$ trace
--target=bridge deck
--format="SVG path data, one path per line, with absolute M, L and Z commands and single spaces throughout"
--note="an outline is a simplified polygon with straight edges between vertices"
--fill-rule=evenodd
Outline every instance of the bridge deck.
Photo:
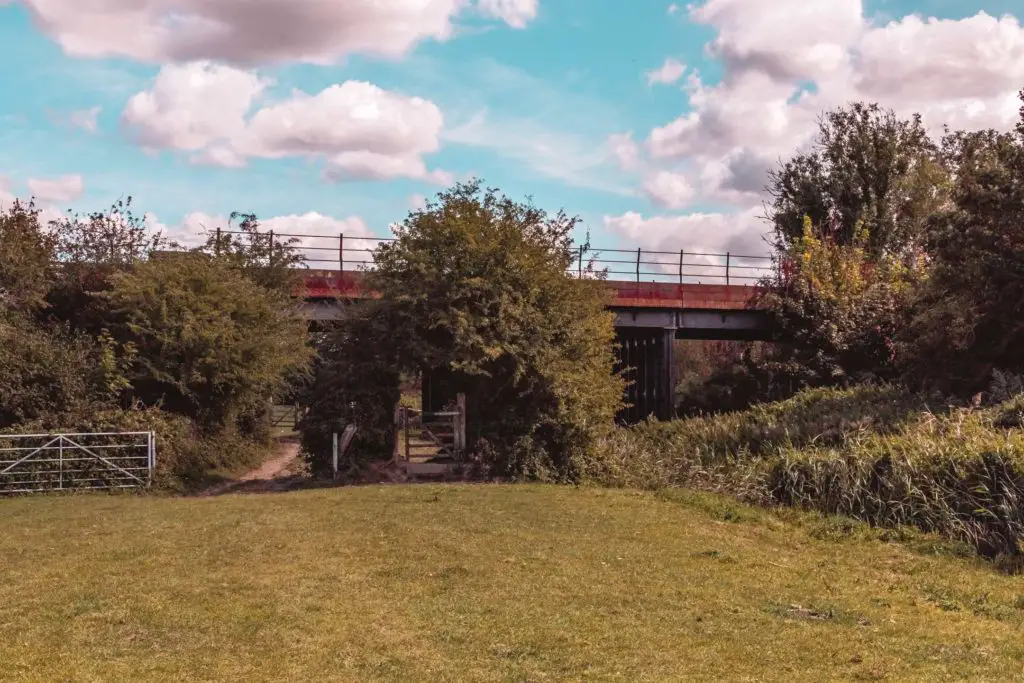
M 607 285 L 614 290 L 614 298 L 608 306 L 618 309 L 642 309 L 647 308 L 726 311 L 746 309 L 749 301 L 756 290 L 752 286 L 693 283 L 607 281 Z M 367 292 L 363 286 L 363 274 L 357 271 L 311 270 L 304 275 L 304 289 L 301 295 L 308 300 L 373 298 L 373 292 Z

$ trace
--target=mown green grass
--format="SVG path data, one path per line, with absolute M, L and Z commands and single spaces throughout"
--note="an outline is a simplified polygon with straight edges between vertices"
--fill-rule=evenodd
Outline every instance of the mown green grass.
M 366 487 L 199 499 L 96 496 L 0 500 L 0 679 L 21 681 L 268 680 L 286 681 L 707 680 L 1010 680 L 1023 677 L 1024 581 L 996 573 L 974 559 L 928 553 L 940 543 L 919 537 L 913 545 L 879 542 L 877 534 L 844 520 L 828 520 L 792 512 L 772 514 L 717 497 L 683 492 L 661 495 L 623 491 L 527 486 L 370 486 Z

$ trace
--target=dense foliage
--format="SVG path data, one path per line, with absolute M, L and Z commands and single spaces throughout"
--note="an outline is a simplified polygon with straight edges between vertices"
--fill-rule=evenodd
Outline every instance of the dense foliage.
M 265 412 L 268 400 L 283 387 L 286 380 L 304 371 L 312 354 L 305 342 L 306 325 L 286 296 L 268 291 L 226 262 L 200 254 L 185 254 L 178 256 L 152 259 L 114 277 L 112 289 L 104 298 L 113 336 L 137 351 L 128 373 L 135 398 L 148 405 L 161 405 L 167 410 L 193 418 L 203 429 L 214 431 Z
M 561 213 L 552 216 L 528 203 L 518 203 L 475 182 L 456 186 L 394 228 L 396 240 L 378 248 L 371 287 L 381 294 L 380 310 L 370 317 L 354 317 L 344 324 L 320 372 L 336 375 L 318 381 L 335 387 L 347 386 L 346 400 L 357 395 L 351 379 L 336 376 L 340 367 L 350 367 L 355 378 L 370 375 L 376 359 L 354 349 L 374 337 L 377 359 L 395 360 L 398 370 L 442 377 L 451 393 L 463 392 L 467 396 L 469 446 L 481 457 L 481 465 L 494 474 L 575 479 L 581 462 L 610 429 L 622 395 L 622 382 L 613 373 L 613 319 L 604 309 L 605 291 L 596 280 L 570 278 L 566 272 L 576 254 L 570 238 L 577 221 Z M 377 414 L 390 415 L 399 375 L 382 375 L 387 387 L 381 391 Z M 333 420 L 338 413 L 327 413 L 317 421 Z
M 984 389 L 992 379 L 994 370 L 1015 373 L 1024 373 L 1024 111 L 1015 133 L 980 132 L 950 134 L 943 145 L 955 171 L 951 202 L 932 217 L 928 248 L 932 261 L 928 280 L 914 309 L 914 318 L 907 335 L 907 378 L 965 394 Z
M 282 291 L 291 286 L 282 274 L 295 260 L 289 245 L 276 241 L 271 250 L 281 258 L 257 265 L 260 246 L 233 245 L 220 256 L 212 249 L 159 257 L 166 242 L 132 214 L 130 199 L 83 218 L 72 214 L 44 226 L 33 204 L 17 202 L 0 216 L 0 428 L 9 431 L 114 429 L 119 427 L 158 431 L 162 482 L 196 479 L 210 470 L 248 462 L 269 445 L 265 419 L 270 396 L 305 370 L 313 352 L 307 346 L 305 325 Z
M 860 244 L 872 258 L 887 254 L 906 254 L 920 244 L 931 213 L 942 203 L 945 172 L 937 147 L 925 130 L 918 115 L 907 121 L 874 105 L 856 104 L 826 112 L 820 121 L 818 135 L 810 151 L 796 156 L 769 174 L 768 190 L 773 200 L 769 212 L 776 250 L 782 252 L 805 237 L 805 219 L 810 219 L 814 238 L 830 240 L 840 245 Z

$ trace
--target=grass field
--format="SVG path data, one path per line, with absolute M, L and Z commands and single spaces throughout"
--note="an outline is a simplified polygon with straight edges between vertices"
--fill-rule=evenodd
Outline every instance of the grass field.
M 1011 680 L 1024 678 L 1024 579 L 998 574 L 976 560 L 926 552 L 930 542 L 884 543 L 872 533 L 841 522 L 791 513 L 782 517 L 694 493 L 671 496 L 545 486 L 367 487 L 205 498 L 65 497 L 0 500 L 0 680 L 242 681 L 737 680 Z

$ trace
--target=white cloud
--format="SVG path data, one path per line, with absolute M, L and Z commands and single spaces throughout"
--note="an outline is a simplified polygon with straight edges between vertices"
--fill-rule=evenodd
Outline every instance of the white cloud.
M 757 209 L 750 209 L 742 212 L 728 213 L 694 213 L 680 216 L 662 215 L 647 217 L 635 212 L 628 212 L 619 216 L 604 216 L 604 226 L 609 232 L 622 238 L 626 243 L 649 249 L 675 252 L 681 250 L 691 253 L 732 254 L 747 256 L 763 256 L 768 252 L 761 236 L 764 231 L 764 224 Z
M 98 129 L 98 116 L 101 111 L 101 107 L 97 106 L 91 108 L 73 111 L 69 113 L 67 119 L 69 124 L 74 127 L 93 133 Z
M 667 11 L 669 15 L 673 15 L 677 14 L 680 10 L 679 5 L 674 3 L 669 6 Z
M 710 46 L 711 54 L 723 59 L 729 71 L 755 69 L 781 80 L 813 78 L 833 73 L 846 63 L 849 47 L 854 44 L 864 27 L 862 0 L 830 0 L 826 2 L 809 2 L 805 0 L 775 0 L 769 3 L 758 0 L 707 0 L 704 4 L 690 8 L 690 15 L 693 20 L 714 26 L 719 34 Z
M 414 194 L 409 197 L 408 205 L 411 210 L 416 211 L 425 209 L 427 205 L 427 199 L 425 196 L 418 194 Z
M 20 200 L 25 204 L 32 198 L 30 194 L 14 192 L 14 183 L 7 176 L 0 176 L 0 212 L 5 212 L 10 209 L 16 200 Z M 65 214 L 59 207 L 51 203 L 40 202 L 36 204 L 36 208 L 39 212 L 39 220 L 42 225 L 47 225 L 52 221 L 61 219 Z
M 245 118 L 267 83 L 253 73 L 204 61 L 180 65 L 167 65 L 161 69 L 150 89 L 136 94 L 129 101 L 121 117 L 122 124 L 129 129 L 141 145 L 148 149 L 200 150 L 219 141 L 235 139 L 245 131 Z
M 671 58 L 667 58 L 660 68 L 645 73 L 649 85 L 664 84 L 668 85 L 676 83 L 686 72 L 687 66 L 683 63 Z
M 620 168 L 624 170 L 630 170 L 636 168 L 640 162 L 639 149 L 630 132 L 615 134 L 610 135 L 607 141 Z
M 160 71 L 151 89 L 132 96 L 122 116 L 123 124 L 146 149 L 167 149 L 196 152 L 190 157 L 194 163 L 233 168 L 244 166 L 248 158 L 308 157 L 326 160 L 325 175 L 332 179 L 387 179 L 406 177 L 442 183 L 450 182 L 450 174 L 428 170 L 422 156 L 437 151 L 444 121 L 440 110 L 432 102 L 387 91 L 368 83 L 356 81 L 335 84 L 314 95 L 295 90 L 286 100 L 264 106 L 249 115 L 268 82 L 255 73 L 204 61 L 182 65 L 167 65 Z
M 39 201 L 45 203 L 69 202 L 80 198 L 84 191 L 84 183 L 81 175 L 73 174 L 50 179 L 43 179 L 29 178 L 26 183 L 31 194 Z
M 678 210 L 686 207 L 694 197 L 696 191 L 684 175 L 667 171 L 657 171 L 645 179 L 643 186 L 644 193 L 658 206 L 665 209 Z
M 0 211 L 7 211 L 17 198 L 17 197 L 12 190 L 13 184 L 9 178 L 5 176 L 0 176 Z
M 75 0 L 19 0 L 29 11 L 36 25 L 57 41 L 68 54 L 84 57 L 120 56 L 156 63 L 211 59 L 244 64 L 286 62 L 332 63 L 356 52 L 393 58 L 405 54 L 422 40 L 446 40 L 453 36 L 453 19 L 468 9 L 502 20 L 514 27 L 521 27 L 536 16 L 536 0 L 478 0 L 476 8 L 465 0 L 262 0 L 256 3 L 221 0 L 91 0 L 85 3 Z
M 439 138 L 444 122 L 442 113 L 432 102 L 416 97 L 408 97 L 387 91 L 366 82 L 350 81 L 331 86 L 314 96 L 296 91 L 289 100 L 260 110 L 252 118 L 237 145 L 244 154 L 268 158 L 301 155 L 330 157 L 327 173 L 337 177 L 380 179 L 408 177 L 444 182 L 447 176 L 428 171 L 421 156 L 439 150 Z
M 854 83 L 859 95 L 884 102 L 894 102 L 901 110 L 916 109 L 936 129 L 945 121 L 953 126 L 1006 128 L 1017 120 L 1019 104 L 1015 94 L 1024 83 L 1024 30 L 1016 18 L 1009 16 L 997 19 L 982 12 L 972 17 L 956 20 L 921 19 L 915 15 L 866 32 L 858 47 L 858 60 Z
M 510 26 L 514 28 L 524 28 L 528 22 L 536 18 L 538 7 L 538 0 L 478 0 L 478 8 L 484 15 L 503 20 Z

